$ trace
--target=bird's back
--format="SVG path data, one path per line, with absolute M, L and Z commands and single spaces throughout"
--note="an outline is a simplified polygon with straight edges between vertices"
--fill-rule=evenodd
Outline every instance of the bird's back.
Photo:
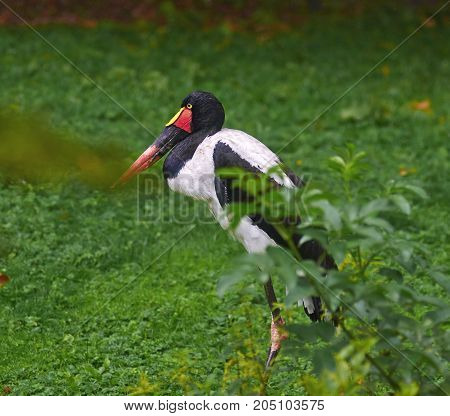
M 214 160 L 216 169 L 222 167 L 237 167 L 254 172 L 258 172 L 267 173 L 267 171 L 281 164 L 280 158 L 262 142 L 250 135 L 240 130 L 227 129 L 223 129 L 211 137 L 216 141 L 214 152 Z M 279 175 L 273 175 L 273 179 L 281 185 L 288 187 L 292 187 L 296 186 L 296 180 L 287 173 Z

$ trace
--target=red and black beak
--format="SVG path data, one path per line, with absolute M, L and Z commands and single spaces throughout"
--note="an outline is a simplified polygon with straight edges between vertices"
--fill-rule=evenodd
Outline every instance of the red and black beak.
M 186 107 L 182 107 L 176 115 L 167 123 L 165 128 L 160 135 L 151 146 L 146 149 L 142 154 L 119 179 L 113 186 L 127 182 L 131 178 L 147 169 L 154 164 L 177 144 L 191 133 L 192 133 L 192 111 Z

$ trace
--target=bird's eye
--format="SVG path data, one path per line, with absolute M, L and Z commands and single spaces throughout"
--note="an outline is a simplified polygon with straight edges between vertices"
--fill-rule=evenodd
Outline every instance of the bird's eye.
M 190 104 L 186 104 L 188 105 L 186 106 L 188 109 L 192 109 L 192 104 L 188 103 Z

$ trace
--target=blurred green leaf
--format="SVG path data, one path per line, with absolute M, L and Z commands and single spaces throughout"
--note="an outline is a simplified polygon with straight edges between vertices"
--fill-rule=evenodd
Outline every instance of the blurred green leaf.
M 288 332 L 303 342 L 316 342 L 320 339 L 326 341 L 330 341 L 334 337 L 336 330 L 334 326 L 330 323 L 324 322 L 320 322 L 312 325 L 310 324 L 292 324 L 287 326 Z
M 323 212 L 327 226 L 329 224 L 333 229 L 338 230 L 342 227 L 340 215 L 338 211 L 329 201 L 325 200 L 319 200 L 312 203 L 312 206 L 321 209 Z
M 411 208 L 409 203 L 403 195 L 397 194 L 393 194 L 395 195 L 390 195 L 390 198 L 393 203 L 400 209 L 400 211 L 407 215 L 411 214 Z
M 378 270 L 380 274 L 381 274 L 387 277 L 400 283 L 403 281 L 403 275 L 398 270 L 386 267 L 383 267 Z
M 0 113 L 0 172 L 5 179 L 22 179 L 33 183 L 46 182 L 57 182 L 66 180 L 71 175 L 93 186 L 108 188 L 114 183 L 127 166 L 125 159 L 127 152 L 116 145 L 108 144 L 94 147 L 85 145 L 71 137 L 63 137 L 36 117 L 26 117 L 15 114 Z

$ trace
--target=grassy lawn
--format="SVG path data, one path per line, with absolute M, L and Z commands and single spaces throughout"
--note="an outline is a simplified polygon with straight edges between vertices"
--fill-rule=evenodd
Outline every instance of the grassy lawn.
M 160 394 L 183 394 L 180 374 L 202 386 L 205 393 L 219 393 L 226 360 L 233 356 L 237 328 L 243 319 L 252 319 L 241 336 L 253 336 L 262 360 L 268 345 L 269 315 L 260 286 L 255 281 L 252 302 L 238 289 L 221 300 L 215 288 L 220 275 L 243 249 L 214 224 L 197 224 L 178 245 L 170 246 L 191 227 L 169 222 L 136 222 L 135 187 L 114 193 L 103 193 L 76 183 L 47 186 L 19 183 L 0 186 L 0 270 L 12 278 L 0 292 L 0 387 L 9 386 L 14 394 L 127 394 L 144 373 Z M 43 27 L 41 33 L 156 135 L 178 107 L 183 97 L 196 88 L 213 92 L 222 100 L 227 113 L 226 126 L 250 132 L 276 151 L 419 25 L 419 20 L 382 17 L 375 19 L 311 21 L 296 33 L 283 33 L 267 39 L 218 29 L 208 32 L 179 29 L 159 29 L 144 25 L 125 27 L 103 24 L 95 28 Z M 447 263 L 449 222 L 449 141 L 448 132 L 450 92 L 447 87 L 450 67 L 449 25 L 427 26 L 282 151 L 282 158 L 299 173 L 312 174 L 315 181 L 333 184 L 326 162 L 335 147 L 350 141 L 368 154 L 367 184 L 398 178 L 423 186 L 431 197 L 413 208 L 410 222 L 405 224 L 435 263 Z M 25 27 L 0 28 L 0 108 L 37 113 L 55 128 L 88 143 L 119 143 L 127 149 L 131 160 L 153 140 L 145 130 Z M 277 365 L 290 368 L 289 378 L 275 368 L 268 384 L 268 394 L 302 394 L 295 380 L 307 365 L 300 356 L 297 361 L 281 357 Z M 416 284 L 426 293 L 434 288 L 425 278 Z M 306 322 L 300 310 L 293 318 Z

